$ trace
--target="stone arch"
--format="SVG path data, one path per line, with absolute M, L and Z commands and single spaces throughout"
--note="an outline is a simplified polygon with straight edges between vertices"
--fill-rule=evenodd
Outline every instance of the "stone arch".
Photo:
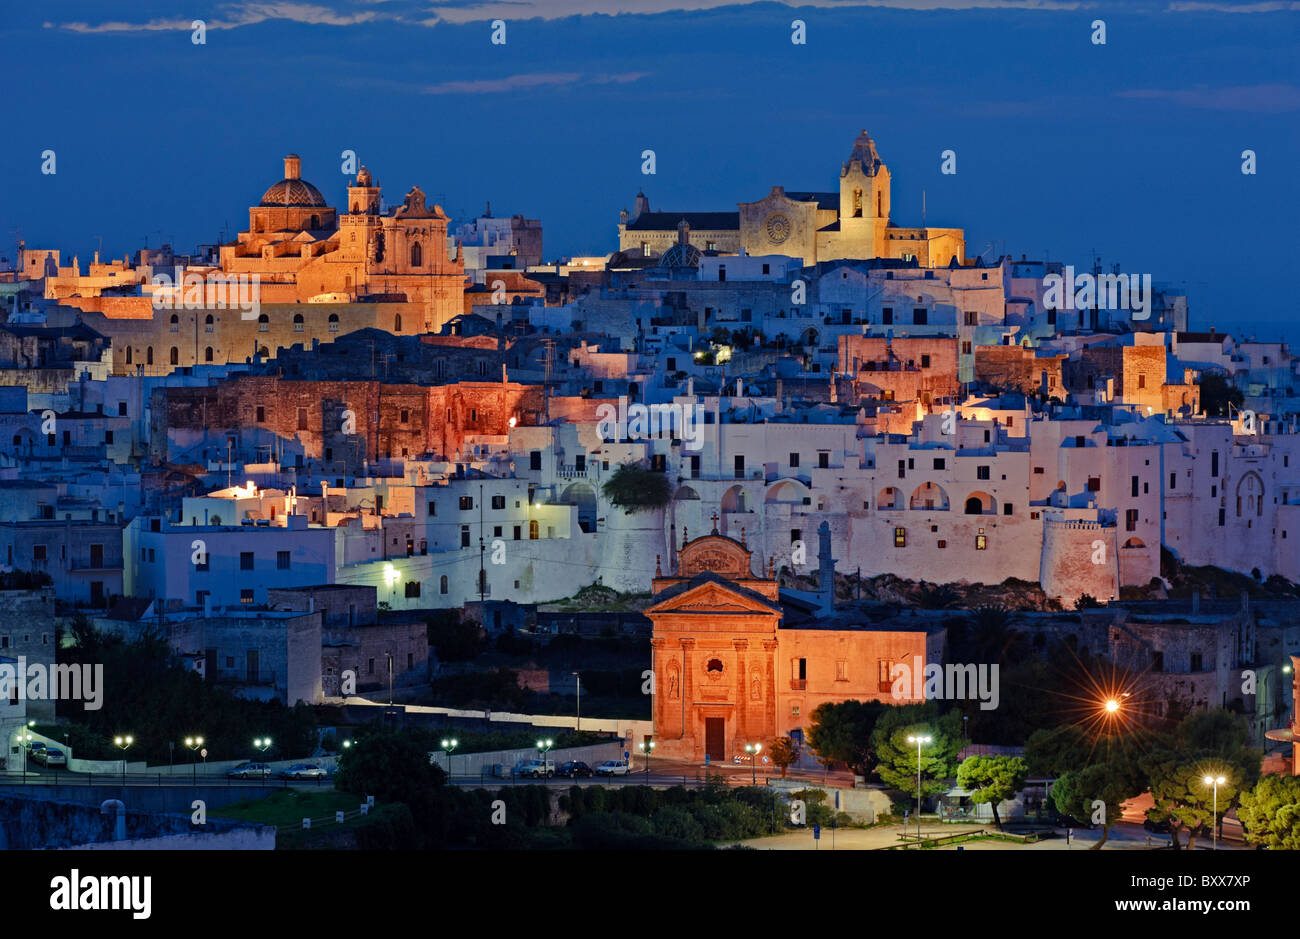
M 566 488 L 561 496 L 561 504 L 578 506 L 578 521 L 580 529 L 585 533 L 592 533 L 596 531 L 597 508 L 596 493 L 590 485 L 584 482 L 575 482 Z
M 996 500 L 989 494 L 982 491 L 974 491 L 969 494 L 964 503 L 964 514 L 971 515 L 996 515 L 997 509 Z
M 422 248 L 420 243 L 417 241 L 411 243 L 410 258 L 410 266 L 413 268 L 418 268 L 422 266 Z
M 912 493 L 909 503 L 909 508 L 913 510 L 938 511 L 947 511 L 949 507 L 949 500 L 947 492 L 938 484 L 931 482 L 926 482 L 916 488 Z
M 1128 538 L 1123 545 L 1124 548 L 1135 549 L 1142 549 L 1146 547 L 1142 539 L 1136 537 Z
M 803 505 L 806 498 L 810 499 L 811 495 L 807 487 L 796 479 L 783 479 L 776 482 L 769 488 L 765 496 L 765 504 L 784 504 Z
M 1262 480 L 1256 472 L 1252 471 L 1246 473 L 1239 482 L 1236 489 L 1236 517 L 1262 516 L 1263 507 L 1264 487 Z
M 900 511 L 904 509 L 903 494 L 897 487 L 890 486 L 882 489 L 878 494 L 876 500 L 876 510 L 881 511 Z
M 741 512 L 751 512 L 752 508 L 748 491 L 744 487 L 736 485 L 729 488 L 722 497 L 721 504 L 722 513 Z
M 204 361 L 210 363 L 214 361 L 214 349 L 210 346 L 206 346 L 204 356 Z

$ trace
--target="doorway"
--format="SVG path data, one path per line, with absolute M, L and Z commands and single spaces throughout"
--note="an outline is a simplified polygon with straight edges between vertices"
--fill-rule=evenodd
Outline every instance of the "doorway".
M 705 745 L 706 753 L 711 761 L 722 761 L 726 759 L 725 748 L 725 718 L 705 718 Z

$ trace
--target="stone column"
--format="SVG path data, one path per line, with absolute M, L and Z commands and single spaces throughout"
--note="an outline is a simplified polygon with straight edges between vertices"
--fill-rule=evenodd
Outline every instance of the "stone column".
M 733 641 L 737 666 L 737 677 L 735 685 L 737 696 L 734 709 L 735 723 L 733 730 L 733 749 L 737 752 L 742 751 L 745 744 L 752 742 L 747 735 L 749 733 L 747 715 L 749 701 L 747 651 L 749 644 L 746 639 L 738 639 Z
M 692 712 L 693 690 L 695 678 L 693 663 L 693 651 L 697 641 L 693 638 L 680 640 L 682 652 L 681 686 L 680 693 L 682 697 L 679 706 L 682 717 L 682 734 L 686 752 L 692 760 L 698 758 L 700 743 L 695 738 L 694 716 Z
M 763 700 L 764 716 L 762 725 L 765 729 L 766 735 L 770 737 L 779 735 L 779 716 L 777 712 L 777 701 L 775 681 L 775 657 L 779 643 L 776 639 L 764 640 L 762 644 L 765 655 L 765 692 Z

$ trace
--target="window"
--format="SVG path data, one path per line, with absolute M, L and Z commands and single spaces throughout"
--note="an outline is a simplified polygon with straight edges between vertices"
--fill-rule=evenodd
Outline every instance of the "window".
M 175 366 L 179 364 L 179 351 L 177 347 L 171 347 L 169 354 L 169 364 Z
M 538 540 L 539 536 L 539 524 L 537 520 L 529 520 L 529 540 Z
M 894 543 L 896 548 L 901 548 L 906 546 L 906 529 L 901 527 L 896 527 L 894 530 Z
M 409 581 L 405 583 L 405 598 L 418 598 L 421 593 L 421 585 L 419 581 Z
M 291 552 L 287 550 L 277 551 L 277 570 L 289 570 L 291 566 Z
M 505 509 L 506 505 L 505 495 L 493 495 L 491 502 L 491 508 L 494 510 L 501 510 Z
M 847 660 L 836 660 L 835 675 L 835 681 L 848 682 L 848 664 Z
M 205 347 L 204 357 L 204 361 L 209 363 L 214 361 L 214 352 L 212 347 L 208 346 L 209 347 Z
M 802 540 L 802 529 L 792 528 L 790 532 L 790 543 L 794 544 Z
M 913 315 L 913 325 L 926 325 L 928 322 L 928 312 L 926 308 L 917 307 L 919 308 L 914 308 Z
M 924 370 L 930 368 L 931 364 L 931 356 L 928 354 L 921 354 L 921 366 Z
M 300 431 L 304 431 L 308 430 L 308 412 L 306 407 L 299 407 L 297 410 L 297 429 Z
M 541 451 L 530 451 L 530 471 L 540 471 L 542 468 L 542 455 Z
M 986 465 L 981 465 L 977 467 L 977 479 L 982 480 L 990 480 L 990 466 Z
M 1004 503 L 1003 510 L 1004 516 L 1011 516 L 1013 513 L 1013 505 L 1010 503 Z
M 891 691 L 893 686 L 894 681 L 893 677 L 894 665 L 893 661 L 888 659 L 878 660 L 878 691 L 882 692 Z
M 1140 481 L 1137 475 L 1131 477 L 1131 495 L 1136 498 L 1139 495 Z
M 1169 480 L 1169 489 L 1175 489 L 1177 476 L 1176 472 L 1171 472 Z
M 294 332 L 304 332 L 304 319 L 302 314 L 294 314 L 292 322 Z
M 410 266 L 414 268 L 422 267 L 422 249 L 419 242 L 413 242 L 411 246 L 410 255 Z
M 1140 373 L 1138 376 L 1138 383 L 1137 387 L 1140 389 L 1146 389 L 1146 375 Z
M 819 451 L 818 456 L 818 464 L 819 468 L 829 468 L 829 452 L 823 451 Z
M 736 455 L 734 458 L 734 477 L 738 479 L 743 479 L 745 475 L 745 457 L 742 455 Z
M 961 345 L 961 351 L 963 355 L 972 355 L 972 341 L 963 341 Z
M 799 455 L 796 451 L 789 454 L 789 465 L 791 468 L 795 468 L 799 467 Z
M 449 589 L 448 576 L 443 574 L 440 578 L 440 593 L 444 595 L 448 594 Z
M 1190 658 L 1190 671 L 1195 673 L 1203 671 L 1203 658 L 1202 653 L 1191 653 Z
M 47 546 L 44 544 L 37 544 L 33 546 L 33 561 L 47 561 Z
M 522 532 L 522 527 L 519 525 L 514 525 L 513 528 L 513 540 L 517 541 L 521 540 Z
M 1101 487 L 1101 482 L 1100 477 L 1089 477 L 1087 483 L 1087 491 L 1094 492 L 1098 492 Z
M 965 325 L 972 326 L 978 325 L 978 312 L 974 311 L 965 311 L 964 318 L 965 316 Z
M 1136 530 L 1138 518 L 1138 509 L 1128 509 L 1125 514 L 1126 526 L 1126 531 L 1132 532 Z
M 331 313 L 328 318 L 328 331 L 332 333 L 337 333 L 339 330 L 339 318 L 337 314 Z
M 468 511 L 474 509 L 474 501 L 472 496 L 461 496 L 459 499 L 459 507 L 461 511 Z
M 245 588 L 240 590 L 240 604 L 252 604 L 254 601 L 254 591 L 250 588 Z M 228 659 L 228 667 L 233 667 L 233 659 Z
M 256 415 L 255 419 L 257 423 L 265 423 L 265 406 L 256 406 Z
M 254 570 L 254 552 L 248 551 L 240 553 L 240 569 L 248 571 Z
M 933 470 L 944 470 L 946 467 L 946 458 L 933 458 Z
M 461 547 L 470 547 L 470 529 L 468 525 L 462 525 L 460 531 L 460 543 Z
M 893 312 L 892 308 L 884 307 L 881 312 L 881 320 L 883 325 L 893 325 Z
M 214 332 L 214 317 L 210 314 L 205 317 L 204 324 L 205 324 L 204 329 L 205 333 L 210 333 Z

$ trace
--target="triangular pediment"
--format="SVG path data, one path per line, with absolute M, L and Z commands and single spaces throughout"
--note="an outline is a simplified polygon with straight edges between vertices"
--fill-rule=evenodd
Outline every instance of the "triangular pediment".
M 648 615 L 663 613 L 757 613 L 771 615 L 780 611 L 759 599 L 729 588 L 723 584 L 710 582 L 702 584 L 677 594 L 646 609 L 644 613 Z

